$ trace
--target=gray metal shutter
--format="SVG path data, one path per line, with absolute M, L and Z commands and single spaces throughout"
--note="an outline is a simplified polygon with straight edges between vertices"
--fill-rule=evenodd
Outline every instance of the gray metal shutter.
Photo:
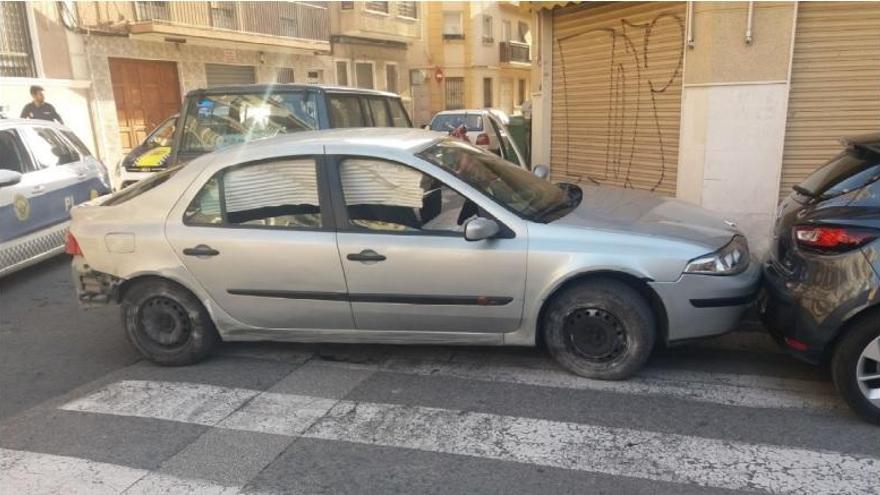
M 791 187 L 799 183 L 841 149 L 839 139 L 844 136 L 880 131 L 880 2 L 801 2 L 798 7 L 798 14 L 792 68 L 788 113 L 780 190 L 780 196 L 784 198 L 791 192 Z
M 588 3 L 554 10 L 553 20 L 551 168 L 554 180 L 595 180 L 601 183 L 654 191 L 674 196 L 676 188 L 684 47 L 685 3 L 652 2 L 642 3 Z
M 226 64 L 205 64 L 207 84 L 208 87 L 223 85 L 254 84 L 256 81 L 254 66 L 224 65 Z

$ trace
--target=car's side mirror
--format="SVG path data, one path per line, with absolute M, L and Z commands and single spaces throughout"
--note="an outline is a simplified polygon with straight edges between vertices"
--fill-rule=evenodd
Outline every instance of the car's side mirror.
M 0 169 L 0 187 L 4 187 L 14 185 L 19 183 L 22 178 L 22 174 L 16 171 L 8 170 L 4 169 Z
M 489 239 L 497 235 L 500 230 L 498 223 L 493 220 L 479 217 L 469 220 L 465 225 L 465 239 L 468 241 L 477 241 Z
M 532 171 L 535 176 L 542 179 L 548 179 L 550 171 L 548 167 L 544 165 L 535 165 Z

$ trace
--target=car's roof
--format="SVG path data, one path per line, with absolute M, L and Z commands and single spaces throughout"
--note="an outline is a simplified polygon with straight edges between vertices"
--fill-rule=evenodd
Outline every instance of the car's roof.
M 491 111 L 487 109 L 461 109 L 457 110 L 446 110 L 438 112 L 435 116 L 442 115 L 447 115 L 470 114 L 478 114 L 480 115 L 491 114 Z
M 316 90 L 325 92 L 372 95 L 399 98 L 398 94 L 376 90 L 329 85 L 309 84 L 250 84 L 246 85 L 228 85 L 216 86 L 208 88 L 202 88 L 189 91 L 186 96 L 195 95 L 217 95 L 232 94 L 265 93 L 307 90 Z
M 41 126 L 67 130 L 67 127 L 54 121 L 50 121 L 38 119 L 30 119 L 15 118 L 11 119 L 0 119 L 0 128 L 6 128 L 37 125 Z

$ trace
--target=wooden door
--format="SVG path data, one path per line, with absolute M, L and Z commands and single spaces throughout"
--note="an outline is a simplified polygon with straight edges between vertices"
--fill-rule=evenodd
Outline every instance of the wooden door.
M 176 62 L 109 58 L 111 80 L 116 107 L 122 151 L 126 153 L 143 141 L 147 134 L 168 117 L 180 111 L 181 99 Z

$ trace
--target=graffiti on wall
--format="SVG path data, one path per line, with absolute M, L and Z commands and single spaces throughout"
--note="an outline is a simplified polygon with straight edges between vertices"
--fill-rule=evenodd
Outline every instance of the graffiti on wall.
M 633 188 L 630 175 L 640 153 L 654 153 L 660 164 L 656 181 L 649 189 L 655 191 L 666 180 L 668 170 L 677 158 L 676 140 L 662 124 L 662 102 L 665 94 L 678 86 L 683 64 L 685 28 L 682 18 L 672 13 L 661 13 L 648 22 L 637 23 L 621 18 L 618 27 L 597 28 L 556 38 L 561 74 L 561 95 L 566 109 L 563 120 L 565 126 L 564 167 L 566 175 L 570 175 L 571 142 L 583 140 L 572 129 L 572 114 L 605 110 L 603 125 L 591 130 L 605 134 L 601 138 L 605 153 L 604 171 L 601 177 L 583 177 L 594 181 L 609 180 Z M 572 75 L 573 67 L 566 67 L 566 55 L 583 54 L 583 43 L 607 44 L 607 52 L 597 52 L 597 63 L 608 63 L 597 71 L 590 68 L 589 75 L 599 74 L 605 78 L 603 89 L 606 109 L 571 108 L 569 97 L 583 88 L 585 77 Z M 670 32 L 680 35 L 679 51 L 670 57 L 669 44 Z M 657 41 L 657 33 L 665 33 L 662 41 Z M 678 123 L 674 129 L 677 136 Z M 654 55 L 661 61 L 653 60 Z

